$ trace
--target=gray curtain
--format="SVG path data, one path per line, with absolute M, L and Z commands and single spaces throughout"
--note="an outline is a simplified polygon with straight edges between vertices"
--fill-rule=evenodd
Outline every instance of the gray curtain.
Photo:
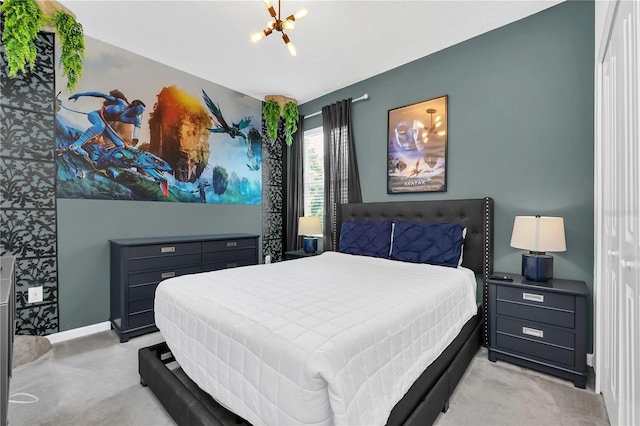
M 361 190 L 359 178 L 352 125 L 351 107 L 352 99 L 350 98 L 322 108 L 324 143 L 325 195 L 325 207 L 323 245 L 324 251 L 337 251 L 339 243 L 337 239 L 337 225 L 339 221 L 340 205 L 347 203 L 362 202 Z
M 304 215 L 304 182 L 303 178 L 304 130 L 303 124 L 304 116 L 300 115 L 298 123 L 298 130 L 294 133 L 292 144 L 290 148 L 290 171 L 288 178 L 289 195 L 287 206 L 287 226 L 286 247 L 287 251 L 293 251 L 301 248 L 300 238 L 298 235 L 298 218 Z

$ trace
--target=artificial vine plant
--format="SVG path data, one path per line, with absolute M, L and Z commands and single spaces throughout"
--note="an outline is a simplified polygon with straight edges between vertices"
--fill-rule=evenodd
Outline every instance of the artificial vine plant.
M 296 104 L 292 102 L 287 102 L 283 108 L 283 117 L 285 121 L 286 135 L 286 142 L 288 146 L 292 146 L 292 136 L 297 130 L 298 113 L 298 109 Z
M 35 0 L 5 0 L 0 6 L 0 10 L 3 14 L 4 26 L 2 40 L 5 45 L 5 49 L 9 70 L 9 76 L 15 76 L 19 72 L 24 72 L 27 65 L 33 69 L 37 53 L 35 43 L 41 28 L 45 26 L 55 26 L 61 42 L 61 52 L 60 63 L 67 78 L 67 89 L 72 92 L 83 73 L 84 41 L 83 28 L 70 14 L 57 9 L 53 17 L 46 16 Z
M 280 117 L 280 107 L 277 101 L 273 100 L 266 100 L 264 108 L 264 118 L 266 122 L 267 131 L 267 135 L 271 140 L 275 140 L 277 136 L 278 126 L 279 121 Z
M 60 62 L 67 77 L 67 88 L 69 92 L 73 91 L 77 85 L 78 81 L 82 76 L 83 70 L 84 51 L 85 47 L 84 42 L 83 27 L 72 16 L 65 12 L 61 11 L 56 11 L 55 16 L 55 24 L 61 43 L 61 51 Z
M 15 76 L 19 71 L 24 72 L 27 65 L 31 68 L 34 66 L 36 57 L 36 47 L 34 42 L 43 23 L 43 15 L 39 6 L 32 0 L 5 0 L 0 6 L 0 10 L 4 15 L 4 26 L 2 40 L 5 45 L 5 51 L 8 63 L 9 71 L 9 76 Z
M 277 101 L 270 99 L 265 102 L 264 111 L 264 117 L 267 129 L 267 135 L 271 140 L 275 140 L 277 136 L 279 120 L 280 120 L 281 116 L 284 120 L 286 135 L 286 142 L 288 146 L 292 146 L 292 135 L 297 131 L 298 111 L 296 103 L 292 102 L 286 102 L 281 111 L 280 105 Z

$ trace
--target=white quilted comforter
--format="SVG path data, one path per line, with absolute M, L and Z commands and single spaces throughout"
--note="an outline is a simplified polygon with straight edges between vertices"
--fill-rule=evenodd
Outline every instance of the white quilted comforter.
M 466 321 L 476 313 L 476 281 L 473 271 L 328 252 L 318 256 L 266 265 L 258 265 L 179 277 L 163 281 L 157 288 L 155 306 L 156 323 L 177 361 L 189 377 L 224 406 L 255 425 L 294 425 L 307 424 L 366 425 L 385 424 L 391 410 L 425 369 L 457 335 Z

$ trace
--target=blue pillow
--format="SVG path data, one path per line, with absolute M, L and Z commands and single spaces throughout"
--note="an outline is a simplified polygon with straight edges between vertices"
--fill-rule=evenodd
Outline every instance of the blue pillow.
M 339 251 L 343 253 L 368 256 L 385 258 L 389 258 L 391 243 L 391 236 L 392 222 L 389 220 L 381 221 L 346 221 L 342 223 L 340 238 Z
M 450 223 L 419 223 L 399 220 L 395 222 L 391 259 L 416 263 L 423 263 L 451 267 L 458 267 L 461 262 L 465 231 L 464 227 L 458 224 Z

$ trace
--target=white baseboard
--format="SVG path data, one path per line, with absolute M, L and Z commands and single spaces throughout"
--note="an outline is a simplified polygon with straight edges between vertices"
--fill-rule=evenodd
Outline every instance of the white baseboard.
M 594 355 L 593 353 L 587 353 L 586 358 L 586 362 L 588 366 L 593 367 Z
M 111 329 L 111 324 L 109 320 L 104 322 L 100 323 L 78 328 L 56 333 L 46 336 L 51 344 L 55 344 L 77 338 L 86 336 L 100 332 L 106 331 Z

